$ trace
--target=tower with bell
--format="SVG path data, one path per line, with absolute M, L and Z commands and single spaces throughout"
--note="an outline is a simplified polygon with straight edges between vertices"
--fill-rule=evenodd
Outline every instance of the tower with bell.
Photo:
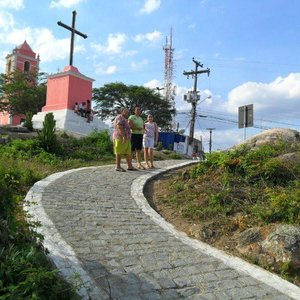
M 5 73 L 8 75 L 16 71 L 25 72 L 30 72 L 35 70 L 38 71 L 39 69 L 39 65 L 40 59 L 38 55 L 33 51 L 29 45 L 26 40 L 23 43 L 13 49 L 12 53 L 8 54 L 6 57 L 6 68 Z M 18 125 L 24 120 L 25 116 L 21 115 L 12 115 L 7 111 L 3 111 L 5 112 L 0 112 L 0 125 Z

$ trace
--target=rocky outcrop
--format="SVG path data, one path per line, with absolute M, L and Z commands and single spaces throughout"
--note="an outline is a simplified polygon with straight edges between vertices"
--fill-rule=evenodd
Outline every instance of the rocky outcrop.
M 290 270 L 299 270 L 300 266 L 300 226 L 290 225 L 283 225 L 277 224 L 275 225 L 269 225 L 262 227 L 253 227 L 235 235 L 234 238 L 237 244 L 236 250 L 244 256 L 250 258 L 262 266 L 279 272 L 285 267 L 283 266 L 288 264 Z
M 262 252 L 274 258 L 275 262 L 281 264 L 286 263 L 290 263 L 291 267 L 295 270 L 299 270 L 300 264 L 300 226 L 288 225 L 277 225 L 269 234 L 266 238 L 261 244 Z
M 279 140 L 281 140 L 290 144 L 299 143 L 300 141 L 300 132 L 296 130 L 289 129 L 283 128 L 275 128 L 273 129 L 267 130 L 248 139 L 236 146 L 234 148 L 243 144 L 244 145 L 248 146 L 250 148 L 255 148 L 265 144 L 275 143 Z

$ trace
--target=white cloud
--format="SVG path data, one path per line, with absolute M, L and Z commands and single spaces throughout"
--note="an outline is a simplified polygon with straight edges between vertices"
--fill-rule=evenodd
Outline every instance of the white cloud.
M 32 29 L 29 27 L 25 27 L 22 29 L 14 29 L 9 33 L 11 34 L 4 33 L 0 33 L 0 43 L 11 44 L 13 45 L 13 47 L 20 45 L 25 40 L 27 40 L 28 43 L 31 43 L 33 40 L 32 33 Z
M 0 0 L 0 8 L 10 9 L 19 10 L 25 7 L 24 6 L 23 0 Z
M 156 30 L 154 31 L 149 33 L 143 34 L 139 34 L 137 35 L 132 39 L 136 42 L 140 42 L 147 41 L 151 43 L 153 42 L 160 41 L 162 38 L 162 33 Z
M 291 117 L 300 117 L 300 73 L 292 73 L 285 77 L 277 77 L 274 81 L 269 83 L 247 82 L 233 89 L 228 95 L 228 100 L 226 107 L 228 112 L 236 112 L 239 106 L 254 104 L 254 115 L 257 111 L 260 115 L 266 115 L 273 116 L 277 115 L 282 117 L 285 115 Z
M 143 60 L 139 62 L 133 62 L 131 63 L 131 67 L 133 70 L 137 70 L 140 69 L 146 65 L 148 65 L 149 61 L 146 59 Z
M 31 46 L 33 50 L 39 54 L 42 62 L 48 62 L 67 58 L 69 55 L 69 47 L 70 42 L 68 38 L 58 40 L 54 37 L 53 33 L 49 30 L 44 28 L 34 29 L 34 35 L 36 38 Z M 75 47 L 73 52 L 77 52 L 76 47 Z M 67 60 L 66 63 L 67 65 Z
M 33 50 L 35 52 L 40 55 L 41 63 L 54 61 L 57 60 L 69 58 L 70 41 L 68 38 L 64 39 L 56 39 L 53 34 L 49 29 L 43 28 L 37 28 L 33 29 L 29 27 L 26 27 L 22 29 L 13 29 L 9 35 L 5 34 L 0 34 L 0 43 L 11 44 L 13 47 L 18 46 L 26 40 Z M 74 53 L 84 52 L 85 48 L 78 42 L 74 49 Z
M 179 111 L 186 110 L 191 108 L 190 104 L 183 100 L 184 96 L 184 94 L 186 94 L 188 90 L 189 89 L 185 87 L 177 86 L 176 89 L 175 104 L 177 111 Z
M 161 87 L 162 84 L 161 84 L 159 80 L 154 79 L 150 81 L 149 81 L 144 84 L 144 88 L 145 87 L 152 89 L 156 89 L 157 87 Z
M 141 14 L 149 14 L 156 10 L 160 7 L 160 0 L 146 0 L 143 7 L 140 11 Z
M 113 65 L 105 67 L 104 67 L 102 63 L 98 64 L 95 68 L 95 72 L 96 74 L 100 74 L 111 75 L 116 73 L 117 71 L 117 66 Z
M 109 35 L 107 39 L 107 44 L 108 45 L 104 46 L 100 44 L 91 43 L 91 48 L 100 53 L 111 54 L 117 54 L 122 52 L 122 47 L 125 42 L 126 42 L 127 38 L 128 37 L 124 34 L 120 33 L 115 33 L 117 34 L 109 34 Z
M 139 52 L 136 50 L 129 50 L 131 51 L 122 52 L 121 57 L 129 57 L 134 56 Z
M 80 4 L 80 3 L 86 1 L 84 0 L 58 0 L 56 1 L 51 1 L 50 6 L 50 8 L 57 8 L 62 7 L 67 8 Z
M 14 27 L 15 24 L 13 15 L 7 12 L 1 11 L 0 12 L 0 28 L 1 28 L 5 31 L 9 30 L 10 28 Z

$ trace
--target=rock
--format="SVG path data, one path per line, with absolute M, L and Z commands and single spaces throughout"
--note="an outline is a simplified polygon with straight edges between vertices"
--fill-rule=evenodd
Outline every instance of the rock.
M 205 240 L 209 239 L 213 237 L 214 237 L 216 233 L 215 232 L 213 229 L 211 229 L 209 225 L 206 225 L 201 228 L 200 234 L 204 241 Z
M 236 146 L 232 147 L 235 148 L 241 145 L 245 145 L 251 148 L 256 148 L 262 145 L 273 143 L 275 143 L 279 140 L 282 140 L 290 144 L 296 143 L 300 143 L 300 132 L 296 130 L 289 129 L 283 128 L 276 128 L 268 130 L 267 130 L 255 136 L 250 138 Z
M 300 266 L 300 226 L 290 225 L 283 225 L 278 224 L 274 225 L 268 225 L 260 228 L 256 227 L 248 229 L 242 232 L 235 234 L 234 238 L 237 244 L 236 248 L 238 252 L 246 257 L 250 258 L 254 261 L 258 262 L 261 266 L 273 269 L 280 272 L 284 264 L 288 263 L 291 270 L 299 270 Z
M 255 258 L 256 261 L 258 256 L 261 252 L 261 248 L 258 242 L 262 240 L 261 228 L 257 227 L 253 227 L 245 230 L 236 234 L 235 234 L 234 238 L 237 243 L 237 244 L 236 248 L 238 252 L 246 256 L 254 258 Z
M 261 243 L 262 251 L 275 259 L 276 263 L 281 265 L 284 263 L 289 262 L 292 269 L 296 270 L 300 268 L 300 226 L 288 225 L 277 225 L 274 230 L 270 232 L 266 239 Z
M 188 170 L 184 170 L 181 174 L 181 178 L 184 180 L 188 180 L 190 177 Z
M 299 153 L 293 152 L 292 153 L 288 153 L 278 156 L 276 159 L 284 163 L 289 165 L 300 164 L 300 157 Z
M 253 243 L 257 242 L 262 239 L 261 238 L 260 228 L 258 227 L 254 227 L 245 230 L 238 234 L 236 238 L 238 241 L 238 245 L 239 247 L 243 247 Z

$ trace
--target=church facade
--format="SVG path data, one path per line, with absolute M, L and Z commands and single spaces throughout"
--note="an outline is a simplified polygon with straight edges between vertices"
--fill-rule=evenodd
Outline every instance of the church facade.
M 33 70 L 39 70 L 39 63 L 40 59 L 38 55 L 33 51 L 29 45 L 26 40 L 22 44 L 15 48 L 11 53 L 6 56 L 6 74 L 12 73 L 17 70 L 23 72 L 29 72 Z M 0 112 L 0 125 L 18 125 L 24 120 L 24 116 L 14 115 L 10 115 L 9 112 Z

